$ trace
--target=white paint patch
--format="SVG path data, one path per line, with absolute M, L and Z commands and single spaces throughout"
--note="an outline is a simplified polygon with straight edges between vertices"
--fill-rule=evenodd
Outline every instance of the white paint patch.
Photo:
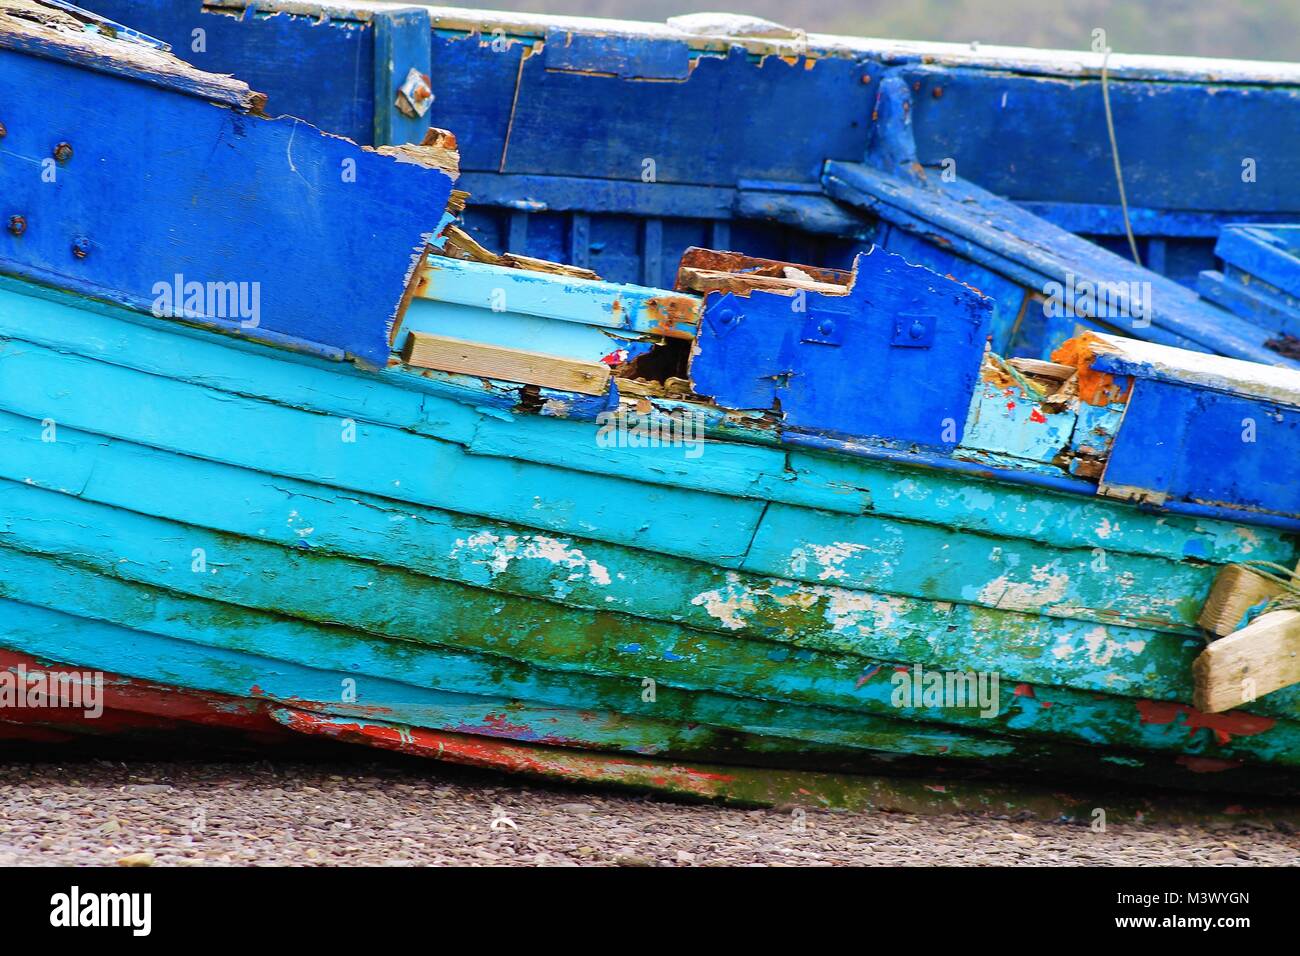
M 518 560 L 535 560 L 576 571 L 568 579 L 573 580 L 585 576 L 598 586 L 608 586 L 611 582 L 611 576 L 607 568 L 596 560 L 588 558 L 582 550 L 570 546 L 567 542 L 545 535 L 499 535 L 485 531 L 457 540 L 449 556 L 455 558 L 466 552 L 474 553 L 471 559 L 474 563 L 487 566 L 495 575 L 506 571 L 512 562 Z
M 1113 524 L 1107 517 L 1102 517 L 1100 522 L 1095 530 L 1095 534 L 1099 539 L 1106 540 L 1110 538 L 1112 534 L 1120 531 L 1120 527 L 1117 523 Z
M 1029 610 L 1059 603 L 1065 596 L 1070 579 L 1068 573 L 1062 572 L 1051 574 L 1049 565 L 1033 566 L 1030 581 L 1014 582 L 1004 575 L 990 581 L 979 591 L 977 599 L 980 603 L 998 608 L 1020 610 Z
M 286 523 L 291 530 L 301 539 L 305 539 L 314 532 L 314 526 L 309 526 L 297 510 L 291 510 L 287 518 Z
M 692 605 L 703 607 L 710 616 L 729 629 L 738 630 L 748 626 L 761 601 L 768 601 L 775 605 L 810 610 L 820 601 L 825 601 L 823 618 L 829 631 L 835 633 L 858 631 L 866 633 L 891 627 L 899 616 L 913 607 L 915 602 L 896 596 L 884 596 L 832 586 L 808 585 L 779 580 L 766 587 L 750 587 L 743 585 L 735 572 L 728 572 L 726 583 L 723 587 L 701 593 L 691 600 Z
M 841 566 L 846 560 L 855 554 L 867 550 L 867 545 L 850 542 L 835 542 L 828 545 L 809 544 L 795 548 L 791 553 L 790 564 L 793 574 L 801 577 L 807 574 L 810 563 L 816 566 L 818 580 L 843 579 L 847 577 L 847 573 Z
M 832 632 L 842 632 L 848 630 L 882 630 L 890 628 L 894 623 L 897 616 L 908 609 L 908 602 L 903 598 L 895 596 L 878 596 L 840 588 L 816 588 L 828 599 L 824 616 Z M 869 615 L 870 623 L 864 621 Z
M 1243 554 L 1250 554 L 1259 546 L 1259 539 L 1258 534 L 1251 529 L 1239 527 L 1234 529 L 1235 533 L 1242 539 L 1240 547 Z
M 1145 650 L 1146 642 L 1138 640 L 1127 642 L 1118 642 L 1111 638 L 1108 629 L 1104 626 L 1099 625 L 1082 636 L 1091 662 L 1100 666 L 1108 665 L 1117 652 L 1125 652 L 1132 655 L 1140 654 Z
M 747 626 L 748 622 L 745 615 L 754 613 L 756 607 L 751 589 L 741 585 L 739 575 L 728 571 L 726 584 L 721 588 L 704 592 L 691 599 L 692 606 L 702 606 L 708 614 L 729 629 L 738 630 Z
M 893 495 L 895 499 L 902 497 L 916 501 L 923 500 L 928 496 L 925 488 L 917 482 L 911 479 L 904 479 L 893 483 Z

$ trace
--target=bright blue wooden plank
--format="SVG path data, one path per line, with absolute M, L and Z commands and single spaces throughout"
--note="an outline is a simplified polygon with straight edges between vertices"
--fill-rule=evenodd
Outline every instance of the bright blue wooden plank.
M 852 286 L 842 295 L 790 290 L 787 294 L 753 290 L 747 296 L 709 293 L 690 371 L 696 390 L 729 408 L 779 409 L 786 429 L 876 438 L 952 449 L 961 440 L 989 329 L 992 303 L 969 288 L 880 250 L 856 258 Z
M 536 174 L 562 173 L 639 183 L 651 166 L 655 182 L 732 187 L 742 178 L 815 182 L 826 156 L 860 157 L 864 149 L 872 89 L 861 81 L 869 67 L 849 59 L 824 58 L 808 66 L 769 56 L 755 60 L 742 51 L 697 57 L 685 78 L 677 80 L 615 76 L 628 62 L 626 48 L 609 56 L 603 73 L 553 69 L 548 63 L 550 44 L 520 64 L 521 42 L 494 42 L 490 35 L 435 36 L 433 40 L 434 88 L 439 100 L 433 124 L 455 130 L 463 146 L 462 166 L 465 170 Z M 781 118 L 781 136 L 745 110 L 701 109 L 699 104 L 761 103 L 766 114 Z M 668 61 L 660 47 L 640 39 L 632 47 L 644 51 L 658 73 Z M 670 121 L 674 134 L 664 137 L 659 126 Z M 681 52 L 687 49 L 680 41 L 671 41 Z
M 396 106 L 397 94 L 412 69 L 427 78 L 431 69 L 429 37 L 432 29 L 429 14 L 426 10 L 415 7 L 376 11 L 372 18 L 375 105 L 373 145 L 420 143 L 429 129 L 429 114 L 408 116 Z
M 1097 204 L 1116 203 L 1116 185 L 1099 77 L 1074 78 L 1019 76 L 993 69 L 908 64 L 898 71 L 914 92 L 913 121 L 920 163 L 933 166 L 954 158 L 959 175 L 1010 199 Z M 1296 114 L 1300 93 L 1295 87 L 1267 83 L 1241 85 L 1111 79 L 1110 98 L 1129 202 L 1139 208 L 1268 212 L 1300 211 L 1300 152 L 1295 124 L 1278 119 Z M 1243 174 L 1243 158 L 1255 158 L 1259 175 L 1248 180 Z M 1084 144 L 1077 148 L 1056 148 L 1065 144 Z
M 1048 288 L 1055 288 L 1059 297 L 1069 288 L 1081 289 L 1086 281 L 1092 288 L 1113 290 L 1104 315 L 1090 315 L 1097 323 L 1126 334 L 1180 346 L 1188 339 L 1204 350 L 1270 364 L 1300 367 L 1300 363 L 1264 346 L 1269 336 L 1263 330 L 1203 301 L 1191 290 L 1032 216 L 1021 208 L 959 178 L 945 183 L 935 168 L 913 176 L 896 176 L 862 164 L 829 162 L 825 182 L 829 194 L 909 231 L 935 233 L 976 261 L 1046 296 Z
M 1294 516 L 1300 513 L 1300 408 L 1154 379 L 1137 381 L 1102 480 L 1117 496 L 1153 495 Z
M 39 57 L 10 54 L 0 60 L 0 99 L 6 103 L 6 156 L 16 159 L 0 165 L 0 185 L 9 213 L 26 216 L 25 233 L 0 232 L 0 270 L 87 293 L 145 311 L 210 321 L 238 334 L 291 342 L 332 354 L 342 352 L 377 366 L 387 362 L 389 332 L 428 231 L 435 227 L 451 190 L 451 181 L 443 172 L 377 155 L 291 119 L 269 120 L 213 106 L 193 97 Z M 55 167 L 53 183 L 34 172 L 60 140 L 71 144 L 72 157 Z
M 336 9 L 334 16 L 297 15 L 286 11 L 264 16 L 250 7 L 238 16 L 205 10 L 199 2 L 172 0 L 94 0 L 95 11 L 145 31 L 170 43 L 176 54 L 207 71 L 234 74 L 268 96 L 270 115 L 289 114 L 359 143 L 371 144 L 375 109 L 373 38 L 370 24 Z
M 1300 300 L 1285 295 L 1250 276 L 1230 275 L 1214 270 L 1200 272 L 1197 285 L 1199 293 L 1205 298 L 1243 318 L 1269 330 L 1300 336 Z
M 690 73 L 692 57 L 690 49 L 681 40 L 594 34 L 552 29 L 547 32 L 543 49 L 543 59 L 547 70 L 583 73 L 609 73 L 624 79 L 685 80 Z
M 1226 226 L 1221 232 L 1214 251 L 1226 264 L 1250 276 L 1256 277 L 1285 295 L 1300 296 L 1300 226 L 1283 224 L 1279 225 L 1252 224 Z
M 436 331 L 434 317 L 422 318 L 421 302 L 469 307 L 467 322 L 516 322 L 528 316 L 548 321 L 536 327 L 539 334 L 545 334 L 545 324 L 558 326 L 561 333 L 564 325 L 584 325 L 628 333 L 670 334 L 685 338 L 694 334 L 701 302 L 697 296 L 661 288 L 568 277 L 431 255 L 424 275 L 426 281 L 411 307 L 404 328 Z M 525 339 L 497 343 L 525 349 L 532 348 Z M 440 334 L 458 335 L 449 330 Z

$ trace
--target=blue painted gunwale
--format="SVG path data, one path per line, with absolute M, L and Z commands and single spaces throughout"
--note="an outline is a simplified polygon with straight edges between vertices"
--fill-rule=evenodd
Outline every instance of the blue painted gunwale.
M 436 125 L 455 129 L 461 138 L 467 187 L 477 198 L 466 223 L 485 246 L 593 267 L 609 279 L 663 285 L 669 264 L 692 244 L 841 267 L 859 250 L 862 218 L 821 197 L 799 194 L 818 181 L 820 160 L 859 161 L 865 151 L 877 85 L 890 72 L 916 88 L 915 133 L 922 162 L 956 161 L 961 177 L 1025 205 L 1048 222 L 1114 247 L 1124 234 L 1101 113 L 1099 54 L 980 48 L 821 36 L 757 38 L 695 36 L 660 25 L 429 8 Z M 1300 76 L 1284 65 L 1116 55 L 1109 60 L 1113 104 L 1143 262 L 1187 285 L 1213 264 L 1213 240 L 1224 223 L 1255 219 L 1300 220 L 1293 125 L 1275 119 L 1295 112 Z M 193 29 L 203 27 L 208 41 L 198 65 L 243 76 L 271 94 L 273 107 L 366 143 L 377 101 L 372 84 L 344 82 L 349 76 L 372 77 L 376 12 L 347 6 L 233 1 L 203 13 L 198 0 L 97 0 L 98 9 L 189 49 Z M 756 139 L 692 105 L 736 100 L 746 93 L 757 130 L 768 116 L 789 135 Z M 1242 155 L 1256 159 L 1260 174 L 1247 185 L 1238 167 Z M 551 117 L 591 119 L 558 137 Z M 642 182 L 641 159 L 659 156 L 655 183 Z M 587 71 L 565 67 L 579 45 Z M 1087 148 L 1046 150 L 1043 143 L 1084 143 Z M 547 53 L 558 32 L 566 38 L 560 53 Z M 1234 149 L 1224 148 L 1222 129 L 1234 129 Z M 689 76 L 679 77 L 684 56 L 694 65 Z M 772 188 L 753 191 L 745 185 L 762 179 Z M 657 132 L 666 125 L 678 132 L 665 140 Z M 745 53 L 725 65 L 732 47 Z M 683 105 L 682 89 L 697 92 Z M 709 233 L 735 234 L 732 243 Z
M 0 235 L 2 271 L 143 310 L 206 323 L 336 358 L 352 357 L 378 366 L 388 359 L 389 332 L 398 319 L 408 284 L 450 195 L 451 179 L 440 170 L 388 158 L 292 119 L 268 119 L 255 113 L 262 100 L 237 81 L 209 76 L 152 49 L 142 68 L 137 62 L 145 46 L 32 25 L 0 27 L 6 46 L 0 58 L 0 98 L 5 105 L 5 163 L 0 168 L 6 223 L 20 215 L 26 229 L 6 228 Z M 56 142 L 69 147 L 68 158 L 50 158 Z

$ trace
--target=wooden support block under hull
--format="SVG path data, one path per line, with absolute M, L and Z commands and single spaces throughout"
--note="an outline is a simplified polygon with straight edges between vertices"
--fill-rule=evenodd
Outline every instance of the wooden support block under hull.
M 1194 704 L 1197 709 L 1211 713 L 1227 711 L 1276 690 L 1300 682 L 1300 611 L 1280 610 L 1262 615 L 1247 626 L 1224 638 L 1210 644 L 1194 662 L 1195 691 Z
M 1243 620 L 1250 609 L 1282 595 L 1283 589 L 1277 583 L 1240 565 L 1229 565 L 1221 570 L 1204 605 L 1197 624 L 1215 637 L 1226 637 L 1241 628 Z
M 592 395 L 603 395 L 608 389 L 610 370 L 607 365 L 572 360 L 550 355 L 461 340 L 419 332 L 410 332 L 402 354 L 403 360 L 413 366 L 540 386 Z

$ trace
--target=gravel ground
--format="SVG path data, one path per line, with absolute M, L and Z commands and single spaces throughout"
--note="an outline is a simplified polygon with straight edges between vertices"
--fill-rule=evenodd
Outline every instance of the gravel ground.
M 1082 826 L 969 817 L 741 810 L 708 805 L 676 804 L 613 792 L 597 793 L 533 785 L 493 775 L 420 763 L 130 763 L 93 761 L 69 764 L 12 764 L 0 769 L 0 865 L 96 864 L 103 865 L 428 865 L 707 865 L 1128 864 L 1293 865 L 1300 861 L 1300 836 L 1293 827 L 1214 822 L 1199 826 L 1110 825 L 1103 834 Z

